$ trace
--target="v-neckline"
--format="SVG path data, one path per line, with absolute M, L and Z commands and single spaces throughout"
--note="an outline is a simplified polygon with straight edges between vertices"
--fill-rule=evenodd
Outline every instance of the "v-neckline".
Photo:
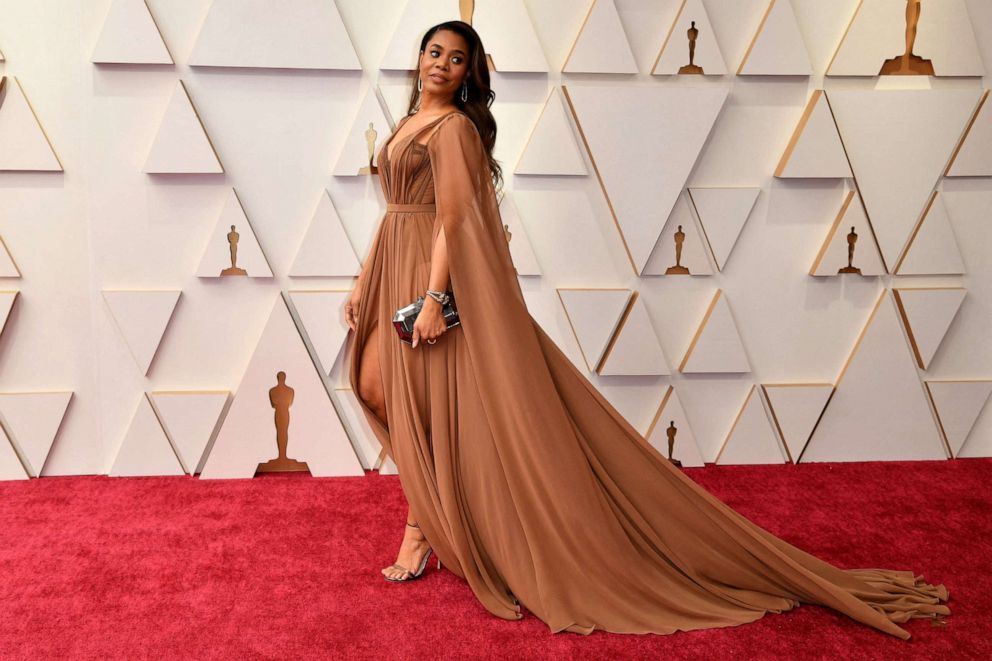
M 410 117 L 414 116 L 415 113 L 404 117 L 397 126 L 395 131 L 388 138 L 383 148 L 383 152 L 387 163 L 392 163 L 391 152 L 391 145 L 399 130 Z M 453 110 L 438 117 L 426 123 L 421 127 L 399 140 L 396 148 L 400 148 L 402 143 L 412 138 L 428 127 L 447 116 L 462 111 L 458 110 Z

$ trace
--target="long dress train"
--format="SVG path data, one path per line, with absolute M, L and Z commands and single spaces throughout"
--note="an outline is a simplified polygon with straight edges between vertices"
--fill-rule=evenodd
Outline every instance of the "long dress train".
M 754 524 L 696 484 L 655 449 L 610 405 L 528 314 L 510 256 L 482 141 L 472 120 L 461 111 L 452 111 L 398 141 L 387 154 L 392 135 L 379 152 L 380 182 L 389 205 L 374 238 L 360 283 L 362 298 L 350 356 L 349 379 L 357 394 L 365 341 L 375 327 L 387 418 L 381 421 L 359 396 L 371 428 L 396 463 L 402 488 L 421 529 L 446 568 L 464 579 L 485 608 L 502 619 L 520 619 L 522 604 L 556 632 L 668 633 L 741 624 L 806 603 L 825 605 L 891 635 L 908 640 L 911 634 L 895 623 L 950 614 L 947 589 L 903 569 L 839 569 L 791 545 Z M 428 285 L 431 247 L 441 226 L 445 230 L 452 288 L 462 322 L 431 344 L 413 347 L 400 341 L 391 325 L 392 312 L 423 294 Z

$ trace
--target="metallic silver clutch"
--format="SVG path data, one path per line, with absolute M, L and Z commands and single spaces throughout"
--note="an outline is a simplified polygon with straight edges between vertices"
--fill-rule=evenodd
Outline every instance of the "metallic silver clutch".
M 412 344 L 414 323 L 421 310 L 425 300 L 424 296 L 418 296 L 415 301 L 397 310 L 393 318 L 392 322 L 401 340 Z M 450 301 L 442 307 L 442 314 L 449 329 L 460 323 L 452 292 L 448 292 Z

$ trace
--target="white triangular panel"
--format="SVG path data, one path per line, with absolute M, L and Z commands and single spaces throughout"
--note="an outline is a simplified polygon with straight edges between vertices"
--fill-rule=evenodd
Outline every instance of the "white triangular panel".
M 73 393 L 69 391 L 48 392 L 0 393 L 0 415 L 11 442 L 17 449 L 29 474 L 33 477 L 40 476 L 63 419 Z
M 302 326 L 315 350 L 319 361 L 325 373 L 329 374 L 335 364 L 346 341 L 349 328 L 343 317 L 343 308 L 345 303 L 351 296 L 352 291 L 289 291 L 289 297 L 302 323 Z
M 763 404 L 760 392 L 756 386 L 752 386 L 741 409 L 736 417 L 717 457 L 715 463 L 722 465 L 735 464 L 771 464 L 786 463 L 788 460 L 781 443 L 777 436 Z
M 638 85 L 602 86 L 562 86 L 571 104 L 624 244 L 634 272 L 641 275 L 663 227 L 683 190 L 689 175 L 727 97 L 728 89 L 722 85 L 705 87 Z
M 0 427 L 0 481 L 17 480 L 25 480 L 29 478 L 18 456 L 8 438 L 4 430 Z
M 288 432 L 287 456 L 308 464 L 309 471 L 315 477 L 363 475 L 362 468 L 326 390 L 324 383 L 311 358 L 282 296 L 277 296 L 265 328 L 252 356 L 221 429 L 203 467 L 200 478 L 252 478 L 259 464 L 279 456 L 273 407 L 270 402 L 270 389 L 278 385 L 278 372 L 285 372 L 285 385 L 294 389 Z
M 788 452 L 794 462 L 800 457 L 833 391 L 833 384 L 763 384 L 762 388 L 765 394 L 772 416 L 772 420 L 776 424 Z
M 190 56 L 189 63 L 194 66 L 360 70 L 361 66 L 348 32 L 333 0 L 295 0 L 289 5 L 268 0 L 213 0 Z
M 273 274 L 235 189 L 231 189 L 230 193 L 205 250 L 197 271 L 198 277 L 222 277 L 222 271 L 232 268 L 231 241 L 228 236 L 233 225 L 238 234 L 236 258 L 236 267 L 247 271 L 247 277 L 273 277 Z M 229 277 L 238 277 L 233 274 Z
M 619 323 L 621 315 L 627 306 L 631 293 L 629 289 L 574 289 L 558 288 L 557 291 L 570 325 L 582 352 L 587 368 L 591 371 L 595 371 Z
M 0 78 L 0 171 L 63 171 L 62 166 L 29 101 L 16 77 L 4 76 Z
M 108 474 L 115 476 L 185 475 L 183 469 L 146 395 L 143 393 Z
M 588 174 L 584 159 L 574 133 L 558 88 L 552 88 L 536 124 L 532 130 L 514 171 L 515 175 L 564 175 L 583 176 Z
M 690 188 L 689 193 L 711 251 L 719 269 L 723 269 L 744 226 L 748 219 L 760 192 L 760 188 Z
M 224 169 L 213 147 L 202 123 L 194 107 L 183 82 L 179 81 L 174 89 L 143 167 L 143 172 L 155 174 L 200 173 L 223 173 Z
M 958 457 L 964 447 L 973 427 L 992 393 L 992 380 L 949 381 L 929 381 L 925 382 L 932 402 L 937 413 L 940 426 L 954 457 Z
M 906 50 L 906 0 L 862 0 L 827 70 L 827 76 L 875 76 L 879 74 L 883 64 L 888 59 L 902 56 Z M 984 76 L 985 72 L 965 0 L 925 0 L 922 4 L 913 50 L 914 55 L 931 60 L 935 76 Z
M 668 429 L 674 427 L 674 441 L 672 451 L 672 458 L 679 461 L 683 467 L 704 467 L 704 461 L 691 426 L 677 393 L 669 384 L 656 414 L 646 435 L 648 442 L 664 456 L 668 458 L 668 446 L 669 440 Z
M 321 194 L 311 221 L 289 273 L 290 276 L 318 276 L 339 277 L 359 275 L 361 264 L 346 233 L 327 190 Z
M 690 63 L 688 32 L 693 21 L 698 32 L 693 63 L 702 68 L 705 75 L 722 75 L 728 73 L 716 36 L 702 0 L 684 0 L 652 68 L 652 73 L 658 75 L 678 74 L 680 68 Z
M 806 46 L 790 0 L 771 0 L 756 34 L 737 71 L 738 75 L 763 75 L 808 76 L 814 73 Z
M 966 295 L 966 289 L 958 287 L 951 288 L 926 288 L 910 289 L 902 288 L 893 290 L 918 366 L 922 369 L 927 370 Z
M 895 273 L 902 275 L 911 275 L 964 274 L 965 266 L 942 197 L 935 191 L 927 210 L 920 220 L 904 256 L 896 267 Z
M 802 456 L 804 462 L 831 461 L 934 460 L 947 458 L 932 415 L 907 342 L 900 327 L 895 306 L 883 289 L 836 384 L 836 389 Z
M 506 73 L 546 73 L 549 67 L 523 0 L 505 0 L 501 2 L 482 2 L 464 3 L 457 0 L 408 0 L 404 6 L 379 67 L 384 70 L 413 70 L 417 68 L 419 43 L 427 27 L 446 21 L 460 19 L 471 24 L 481 37 L 487 51 L 486 56 L 492 63 L 491 70 Z M 472 16 L 463 16 L 460 9 L 465 4 L 475 8 Z
M 541 275 L 540 267 L 524 226 L 510 195 L 504 194 L 499 204 L 500 216 L 504 226 L 504 235 L 508 235 L 508 244 L 514 266 L 518 276 L 536 276 Z
M 115 321 L 142 374 L 146 375 L 181 294 L 179 290 L 148 291 L 136 290 L 104 290 L 103 295 Z
M 669 268 L 680 266 L 687 268 L 690 275 L 712 275 L 714 272 L 705 236 L 696 223 L 687 194 L 683 194 L 679 198 L 667 222 L 662 230 L 652 253 L 642 271 L 642 275 L 666 275 Z M 677 235 L 680 231 L 683 235 L 681 254 L 677 255 Z
M 375 167 L 379 167 L 378 158 L 380 148 L 392 133 L 392 129 L 374 88 L 369 88 L 364 97 L 357 113 L 352 121 L 347 135 L 332 172 L 333 176 L 358 176 L 369 172 L 369 143 L 372 142 L 372 162 Z
M 176 451 L 186 473 L 194 474 L 213 435 L 218 426 L 221 413 L 230 395 L 227 390 L 220 391 L 160 391 L 150 393 L 150 400 L 167 435 Z
M 901 254 L 977 103 L 979 91 L 963 89 L 935 89 L 931 90 L 844 90 L 830 93 L 830 102 L 885 263 L 893 266 Z
M 750 372 L 751 368 L 739 333 L 726 298 L 721 290 L 717 290 L 680 364 L 679 371 L 685 373 L 739 373 Z
M 640 296 L 635 292 L 627 316 L 618 330 L 612 347 L 607 354 L 603 365 L 598 373 L 603 376 L 668 375 L 669 369 L 660 342 L 652 324 L 646 307 Z
M 21 274 L 14 261 L 4 241 L 0 237 L 0 277 L 20 278 Z
M 809 273 L 814 276 L 833 276 L 840 275 L 839 270 L 848 267 L 849 257 L 849 249 L 853 237 L 854 250 L 851 262 L 852 266 L 861 270 L 861 276 L 878 276 L 887 272 L 879 254 L 872 229 L 864 212 L 862 203 L 855 190 L 848 190 L 840 209 L 814 261 Z
M 992 104 L 988 100 L 990 92 L 985 90 L 969 129 L 963 138 L 954 157 L 945 174 L 952 177 L 965 176 L 978 176 L 985 177 L 992 176 Z
M 145 0 L 114 0 L 105 21 L 91 60 L 95 63 L 147 64 L 174 64 L 173 60 Z
M 563 68 L 564 73 L 593 73 L 634 74 L 638 73 L 637 65 L 629 44 L 614 0 L 594 0 Z
M 853 176 L 826 94 L 823 90 L 814 90 L 775 172 L 775 177 L 786 178 L 844 178 Z

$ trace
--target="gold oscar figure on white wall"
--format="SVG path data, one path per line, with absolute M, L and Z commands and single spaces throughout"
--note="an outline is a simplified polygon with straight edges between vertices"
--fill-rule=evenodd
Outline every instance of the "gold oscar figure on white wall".
M 695 21 L 691 21 L 691 25 L 687 32 L 689 44 L 689 64 L 681 67 L 678 72 L 680 74 L 696 74 L 700 75 L 704 73 L 703 68 L 694 64 L 694 60 L 695 52 L 699 31 L 695 26 Z
M 912 53 L 916 38 L 921 12 L 921 0 L 907 0 L 905 15 L 906 25 L 905 39 L 906 45 L 904 54 L 889 59 L 884 62 L 878 75 L 935 75 L 931 60 L 925 59 Z
M 666 432 L 668 441 L 668 460 L 674 465 L 678 467 L 683 466 L 679 460 L 673 458 L 673 454 L 677 431 L 677 427 L 675 427 L 674 420 L 671 420 L 668 428 L 666 428 Z
M 227 234 L 231 263 L 231 267 L 223 269 L 220 275 L 225 276 L 237 275 L 238 276 L 247 276 L 247 271 L 237 266 L 237 252 L 240 235 L 236 230 L 236 226 L 231 224 L 231 231 Z
M 860 268 L 853 266 L 853 259 L 858 236 L 853 225 L 847 236 L 848 250 L 848 265 L 838 270 L 838 274 L 845 274 L 850 273 L 857 274 L 861 274 Z
M 286 374 L 283 370 L 277 373 L 277 385 L 269 389 L 269 398 L 270 404 L 274 410 L 274 423 L 278 453 L 277 457 L 258 465 L 256 472 L 270 472 L 309 471 L 307 464 L 288 457 L 287 452 L 290 416 L 290 408 L 294 402 L 295 390 L 286 384 Z
M 682 230 L 682 225 L 678 225 L 677 231 L 674 234 L 676 257 L 676 264 L 666 269 L 665 275 L 674 275 L 678 274 L 685 275 L 690 275 L 689 269 L 680 263 L 685 236 L 685 234 Z
M 369 121 L 368 128 L 364 133 L 367 144 L 367 149 L 368 165 L 359 169 L 358 175 L 374 174 L 378 174 L 378 168 L 373 163 L 375 152 L 375 147 L 378 133 L 374 128 L 374 123 Z

